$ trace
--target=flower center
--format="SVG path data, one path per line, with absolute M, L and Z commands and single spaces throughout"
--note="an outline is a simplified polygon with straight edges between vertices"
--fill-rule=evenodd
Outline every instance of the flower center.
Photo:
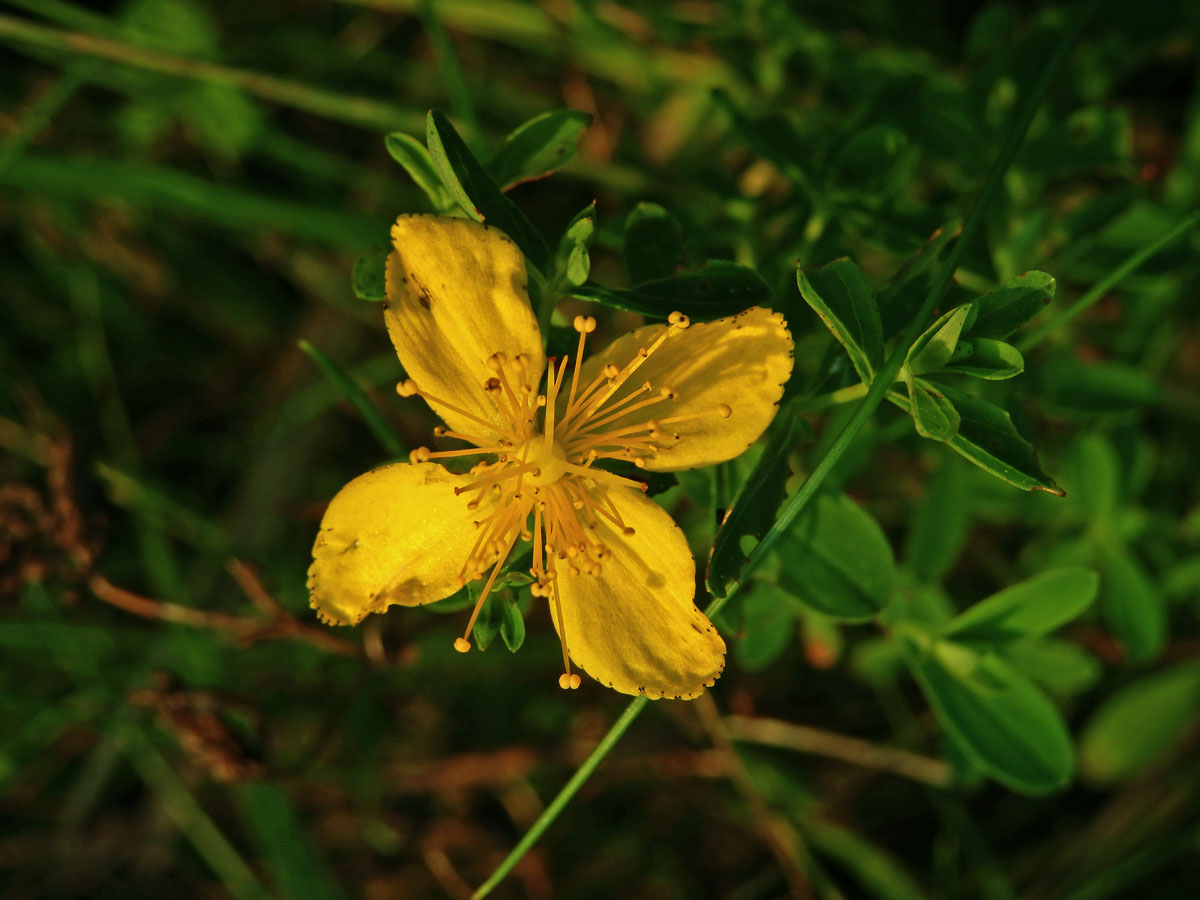
M 554 483 L 567 474 L 568 463 L 566 453 L 557 441 L 549 441 L 543 434 L 535 434 L 509 454 L 509 459 L 519 461 L 522 466 L 527 465 L 533 467 L 525 476 L 525 482 L 535 488 L 545 487 Z
M 474 522 L 478 537 L 459 574 L 462 584 L 482 578 L 489 565 L 492 571 L 480 593 L 465 632 L 454 644 L 459 651 L 468 652 L 473 626 L 502 568 L 518 539 L 532 543 L 531 592 L 553 603 L 563 652 L 565 672 L 558 683 L 565 688 L 579 687 L 580 677 L 571 673 L 558 586 L 559 569 L 571 575 L 599 575 L 611 551 L 596 534 L 602 520 L 622 539 L 633 535 L 609 495 L 610 488 L 648 488 L 644 483 L 593 466 L 597 459 L 625 460 L 641 468 L 661 451 L 667 451 L 681 440 L 671 425 L 712 415 L 728 418 L 734 410 L 723 402 L 711 409 L 664 416 L 656 406 L 680 399 L 673 386 L 634 380 L 634 375 L 665 342 L 690 325 L 687 316 L 672 312 L 668 324 L 647 347 L 640 348 L 623 368 L 609 363 L 587 385 L 581 383 L 581 364 L 587 335 L 596 329 L 596 319 L 577 315 L 573 324 L 580 337 L 569 386 L 566 381 L 568 358 L 548 360 L 546 394 L 537 394 L 528 381 L 529 358 L 521 354 L 511 360 L 499 351 L 486 360 L 491 373 L 482 388 L 494 397 L 503 422 L 502 437 L 495 441 L 439 428 L 434 433 L 472 443 L 468 449 L 432 452 L 423 446 L 409 454 L 414 463 L 454 457 L 491 456 L 495 460 L 479 462 L 471 470 L 475 479 L 454 489 L 456 494 L 469 494 L 468 508 L 479 509 L 488 495 L 497 497 L 492 513 Z M 396 386 L 402 396 L 416 395 L 466 416 L 494 434 L 496 426 L 442 399 L 430 396 L 410 380 Z M 544 417 L 540 431 L 535 423 L 540 409 Z

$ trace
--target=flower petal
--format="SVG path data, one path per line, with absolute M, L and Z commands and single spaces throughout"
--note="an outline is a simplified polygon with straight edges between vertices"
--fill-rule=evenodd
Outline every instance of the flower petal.
M 614 395 L 614 401 L 648 380 L 655 390 L 670 386 L 678 397 L 614 420 L 603 427 L 614 430 L 652 418 L 663 421 L 662 431 L 679 434 L 680 440 L 645 460 L 647 470 L 674 471 L 709 465 L 740 455 L 763 433 L 775 414 L 785 384 L 791 374 L 793 341 L 781 314 L 756 306 L 734 316 L 707 323 L 697 323 L 673 334 L 638 368 L 625 387 Z M 581 380 L 586 385 L 609 363 L 623 368 L 641 348 L 650 347 L 668 326 L 650 324 L 622 336 L 585 362 Z M 696 415 L 688 421 L 669 423 L 671 417 Z M 725 404 L 732 413 L 724 418 L 717 409 Z
M 454 593 L 460 587 L 459 574 L 473 547 L 479 532 L 472 523 L 488 514 L 488 503 L 496 503 L 490 492 L 477 509 L 468 509 L 469 494 L 456 495 L 453 488 L 470 482 L 474 476 L 456 475 L 433 463 L 387 465 L 359 476 L 341 489 L 325 512 L 313 550 L 314 561 L 309 570 L 310 603 L 329 624 L 356 624 L 369 613 L 381 612 L 392 604 L 411 606 L 433 602 Z
M 522 380 L 514 361 L 520 353 L 528 356 L 526 383 L 536 387 L 546 364 L 540 334 L 528 297 L 528 279 L 524 257 L 514 243 L 498 229 L 470 220 L 432 215 L 404 215 L 390 229 L 395 250 L 388 258 L 386 324 L 402 365 L 420 389 L 471 415 L 464 415 L 435 401 L 430 404 L 452 430 L 492 440 L 507 430 L 494 398 L 483 387 L 495 373 L 487 367 L 488 358 L 500 351 L 510 359 L 505 371 L 514 387 Z
M 613 488 L 607 493 L 625 524 L 636 531 L 629 537 L 603 519 L 595 535 L 610 551 L 599 575 L 572 575 L 563 567 L 558 569 L 558 584 L 567 647 L 572 659 L 593 678 L 623 693 L 660 698 L 692 699 L 713 683 L 724 667 L 725 644 L 713 625 L 694 604 L 695 565 L 683 534 L 663 509 L 631 488 Z M 560 627 L 552 599 L 551 611 L 556 629 Z

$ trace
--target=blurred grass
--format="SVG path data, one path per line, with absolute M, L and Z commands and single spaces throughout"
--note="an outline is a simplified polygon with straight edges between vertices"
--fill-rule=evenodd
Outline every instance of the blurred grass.
M 348 478 L 428 440 L 434 419 L 393 398 L 400 371 L 374 306 L 354 298 L 349 271 L 361 251 L 386 245 L 389 220 L 426 203 L 383 146 L 387 131 L 423 136 L 427 109 L 444 109 L 483 160 L 527 118 L 566 106 L 593 114 L 579 157 L 554 176 L 508 192 L 551 245 L 574 213 L 597 200 L 592 280 L 622 288 L 622 222 L 641 200 L 659 203 L 682 223 L 690 262 L 729 257 L 761 271 L 797 336 L 797 393 L 806 401 L 847 387 L 824 330 L 795 294 L 793 267 L 851 255 L 880 286 L 940 227 L 962 215 L 1049 45 L 1073 11 L 1002 4 L 627 3 L 406 0 L 210 5 L 171 0 L 92 4 L 13 0 L 0 16 L 0 262 L 6 297 L 0 308 L 0 647 L 0 896 L 465 897 L 484 880 L 619 714 L 623 699 L 592 685 L 567 697 L 553 687 L 556 644 L 545 616 L 532 613 L 525 647 L 460 657 L 449 646 L 447 619 L 427 610 L 399 610 L 350 633 L 362 658 L 342 657 L 299 642 L 147 620 L 99 602 L 88 583 L 93 567 L 126 590 L 263 625 L 272 621 L 224 570 L 229 555 L 252 560 L 284 612 L 312 625 L 303 579 L 322 506 Z M 1027 375 L 996 388 L 1069 498 L 1028 497 L 954 464 L 890 409 L 869 424 L 829 480 L 852 491 L 897 548 L 907 601 L 933 615 L 1054 564 L 1083 563 L 1117 547 L 1142 588 L 1161 600 L 1169 629 L 1159 659 L 1129 664 L 1103 618 L 1080 620 L 1061 639 L 1092 665 L 1061 704 L 1078 735 L 1115 697 L 1196 658 L 1200 502 L 1194 476 L 1200 390 L 1195 214 L 1200 201 L 1200 97 L 1195 3 L 1107 4 L 1037 119 L 978 241 L 965 247 L 951 299 L 1039 267 L 1060 279 L 1054 309 L 1023 334 Z M 655 704 L 495 897 L 775 897 L 789 888 L 769 835 L 794 831 L 818 898 L 1192 898 L 1199 888 L 1195 710 L 1181 714 L 1166 753 L 1129 760 L 1130 780 L 1096 778 L 1046 799 L 1023 798 L 980 780 L 866 632 L 782 616 L 789 638 L 746 667 L 735 652 L 713 695 L 719 711 L 796 723 L 948 760 L 960 781 L 947 791 L 801 751 L 739 744 L 730 758 L 688 704 Z M 700 553 L 748 470 L 737 463 L 687 479 L 672 501 Z M 794 467 L 806 471 L 847 419 L 845 408 L 812 409 L 818 443 L 797 451 Z M 723 615 L 729 648 L 755 638 L 753 617 L 735 603 Z M 338 389 L 298 347 L 306 342 L 354 387 Z M 922 501 L 952 491 L 945 518 Z M 615 313 L 601 327 L 616 334 L 632 320 Z M 750 776 L 732 787 L 738 758 Z

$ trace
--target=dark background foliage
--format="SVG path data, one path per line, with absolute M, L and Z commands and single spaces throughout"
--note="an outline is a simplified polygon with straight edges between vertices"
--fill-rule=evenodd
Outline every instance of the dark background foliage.
M 304 571 L 324 503 L 350 478 L 394 455 L 298 343 L 308 341 L 366 391 L 404 446 L 428 443 L 434 417 L 391 391 L 401 372 L 375 305 L 354 295 L 350 270 L 399 213 L 432 208 L 383 144 L 391 131 L 424 139 L 427 109 L 442 109 L 484 161 L 528 118 L 569 106 L 593 117 L 562 170 L 507 192 L 554 248 L 572 216 L 596 201 L 591 282 L 614 290 L 631 285 L 624 223 L 641 202 L 661 204 L 682 226 L 685 265 L 726 258 L 759 271 L 798 338 L 791 410 L 814 427 L 795 430 L 791 469 L 807 472 L 846 416 L 830 395 L 857 379 L 796 287 L 795 268 L 851 257 L 880 296 L 939 228 L 948 237 L 967 213 L 1020 103 L 1080 9 L 1020 3 L 514 0 L 79 3 L 10 0 L 0 8 L 0 450 L 0 897 L 470 897 L 622 710 L 625 699 L 590 682 L 569 695 L 555 688 L 557 643 L 543 610 L 532 611 L 521 652 L 453 653 L 460 617 L 401 609 L 349 631 L 320 627 L 308 608 Z M 732 660 L 708 700 L 653 705 L 496 897 L 1126 898 L 1193 898 L 1200 889 L 1198 771 L 1200 522 L 1195 465 L 1200 405 L 1197 238 L 1188 230 L 1078 316 L 1039 336 L 1038 326 L 1195 211 L 1200 195 L 1200 8 L 1193 2 L 1102 3 L 1039 114 L 976 243 L 965 251 L 946 310 L 1036 268 L 1058 279 L 1053 308 L 1012 339 L 1028 341 L 1025 373 L 982 394 L 1007 409 L 1067 498 L 1016 490 L 914 433 L 910 416 L 886 403 L 831 476 L 858 504 L 808 548 L 884 579 L 889 610 L 937 627 L 981 598 L 1056 566 L 1081 566 L 1099 573 L 1099 602 L 1053 637 L 1015 644 L 1004 658 L 1056 702 L 1074 737 L 1078 772 L 1064 789 L 1035 797 L 996 783 L 903 669 L 894 633 L 814 613 L 811 574 L 785 552 L 721 613 Z M 688 478 L 665 496 L 702 560 L 751 459 Z M 898 333 L 916 308 L 883 303 L 885 333 Z M 629 311 L 601 311 L 603 333 L 637 323 Z

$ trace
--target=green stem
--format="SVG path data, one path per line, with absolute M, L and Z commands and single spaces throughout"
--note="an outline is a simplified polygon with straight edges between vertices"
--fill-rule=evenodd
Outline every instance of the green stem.
M 181 57 L 77 31 L 70 31 L 43 26 L 11 16 L 0 15 L 0 38 L 8 38 L 17 43 L 37 46 L 61 52 L 87 55 L 154 72 L 240 89 L 266 100 L 329 118 L 381 131 L 419 131 L 424 119 L 391 104 L 367 98 L 328 91 L 269 75 L 234 68 L 200 60 Z
M 1025 336 L 1018 344 L 1018 349 L 1023 353 L 1027 352 L 1055 331 L 1088 309 L 1118 284 L 1133 273 L 1152 257 L 1196 226 L 1200 219 L 1200 212 L 1196 212 L 1162 233 L 1158 238 L 1132 254 L 1117 267 L 1069 306 L 1054 313 L 1040 326 Z
M 797 493 L 785 504 L 775 524 L 750 555 L 742 572 L 741 579 L 725 597 L 714 598 L 704 610 L 710 618 L 733 596 L 755 568 L 763 562 L 769 549 L 813 497 L 823 481 L 849 447 L 875 408 L 880 404 L 899 371 L 909 348 L 947 289 L 962 253 L 981 228 L 985 212 L 995 196 L 1049 87 L 1095 11 L 1097 3 L 1093 2 L 1075 19 L 1073 28 L 1048 62 L 1022 108 L 1015 127 L 1009 133 L 959 239 L 950 253 L 920 311 L 907 328 L 896 348 L 876 378 L 853 416 Z M 472 900 L 482 900 L 499 884 L 548 828 L 648 703 L 645 697 L 637 697 L 632 701 L 586 760 L 492 875 L 473 895 Z
M 510 872 L 553 822 L 602 761 L 649 702 L 646 697 L 640 696 L 632 700 L 604 737 L 559 793 L 538 818 L 518 843 L 487 880 L 472 894 L 472 900 L 480 900 L 488 895 Z
M 57 82 L 31 105 L 15 130 L 0 148 L 0 173 L 4 172 L 42 130 L 59 109 L 90 76 L 94 62 L 81 63 L 75 68 L 64 73 Z
M 479 149 L 475 145 L 480 135 L 480 128 L 469 90 L 449 36 L 439 17 L 434 0 L 421 0 L 421 17 L 434 48 L 442 82 L 447 93 L 455 116 L 466 129 L 473 151 Z

